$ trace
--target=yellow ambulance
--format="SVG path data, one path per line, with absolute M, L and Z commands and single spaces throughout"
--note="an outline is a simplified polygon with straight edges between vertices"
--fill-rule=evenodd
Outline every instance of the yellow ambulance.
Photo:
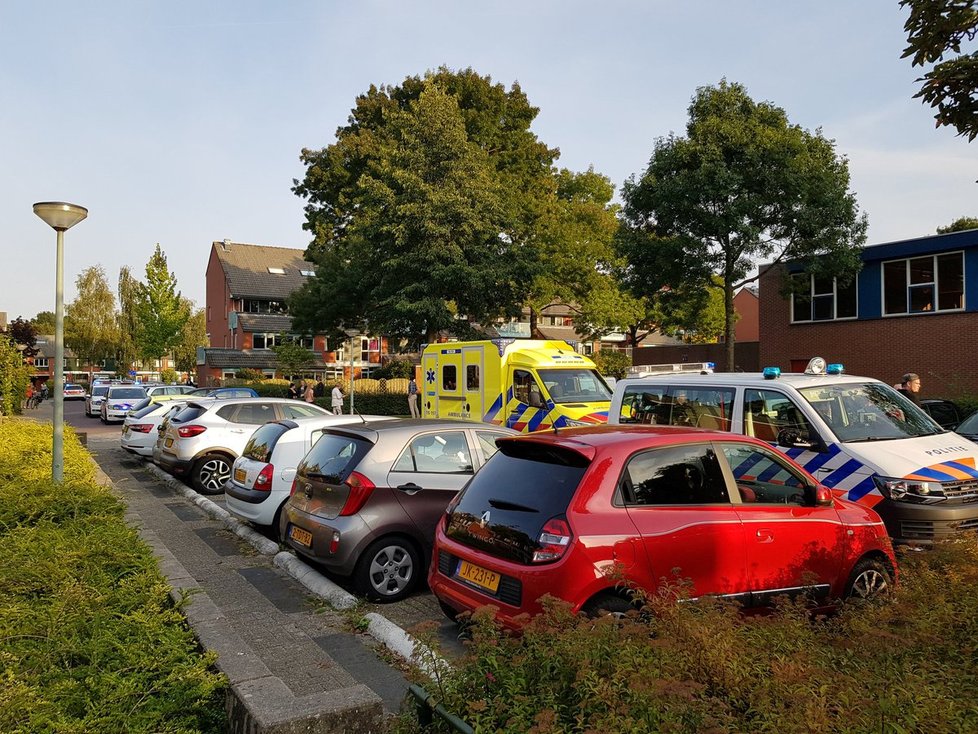
M 482 341 L 436 343 L 423 346 L 421 367 L 421 415 L 425 418 L 456 418 L 507 426 L 523 433 L 553 428 L 602 424 L 607 422 L 611 392 L 591 360 L 577 352 L 562 340 L 494 339 Z

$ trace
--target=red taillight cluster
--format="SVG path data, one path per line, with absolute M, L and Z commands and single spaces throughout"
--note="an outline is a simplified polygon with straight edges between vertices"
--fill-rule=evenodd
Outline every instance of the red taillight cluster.
M 539 549 L 533 553 L 533 563 L 546 563 L 560 559 L 569 547 L 573 536 L 566 519 L 562 517 L 556 517 L 547 521 L 543 527 L 538 540 Z
M 190 425 L 186 426 L 183 426 L 177 429 L 178 435 L 183 438 L 192 437 L 196 436 L 206 431 L 206 427 L 198 425 Z
M 274 466 L 270 464 L 266 464 L 256 477 L 253 489 L 258 490 L 270 491 L 272 484 L 274 472 Z M 294 482 L 293 484 L 293 492 L 294 490 Z
M 375 486 L 368 478 L 354 470 L 349 476 L 344 483 L 349 487 L 349 494 L 345 503 L 339 514 L 341 516 L 347 516 L 355 514 L 361 509 L 368 499 Z
M 148 433 L 153 428 L 153 424 L 133 424 L 128 427 L 131 432 Z

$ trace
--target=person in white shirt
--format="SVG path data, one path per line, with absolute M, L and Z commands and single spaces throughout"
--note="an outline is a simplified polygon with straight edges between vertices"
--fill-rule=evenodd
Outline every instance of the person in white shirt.
M 342 414 L 344 395 L 339 385 L 333 387 L 331 394 L 331 398 L 332 412 L 338 415 Z

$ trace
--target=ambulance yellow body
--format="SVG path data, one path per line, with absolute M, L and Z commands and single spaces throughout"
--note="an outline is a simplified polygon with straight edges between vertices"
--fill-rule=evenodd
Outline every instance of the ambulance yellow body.
M 577 352 L 565 342 L 552 340 L 497 339 L 481 341 L 440 343 L 424 345 L 421 367 L 421 413 L 423 418 L 456 418 L 502 425 L 525 432 L 564 427 L 601 424 L 607 422 L 611 393 L 591 360 Z

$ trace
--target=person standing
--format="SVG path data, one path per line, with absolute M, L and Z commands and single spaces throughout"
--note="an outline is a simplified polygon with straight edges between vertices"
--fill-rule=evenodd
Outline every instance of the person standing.
M 331 394 L 331 404 L 333 413 L 338 415 L 342 414 L 344 394 L 338 384 L 333 387 Z
M 310 380 L 306 385 L 303 395 L 305 402 L 309 403 L 313 403 L 315 398 L 315 393 L 314 386 Z
M 918 396 L 921 386 L 921 381 L 919 375 L 913 372 L 904 374 L 898 391 L 901 393 L 917 406 L 920 406 L 919 395 Z
M 418 418 L 420 417 L 418 405 L 418 386 L 415 377 L 411 376 L 407 390 L 409 410 L 412 418 Z
M 323 381 L 320 379 L 315 386 L 314 393 L 315 398 L 321 398 L 325 396 L 325 387 Z
M 288 392 L 288 397 L 291 399 L 298 399 L 299 395 L 297 385 L 294 381 L 289 385 Z

